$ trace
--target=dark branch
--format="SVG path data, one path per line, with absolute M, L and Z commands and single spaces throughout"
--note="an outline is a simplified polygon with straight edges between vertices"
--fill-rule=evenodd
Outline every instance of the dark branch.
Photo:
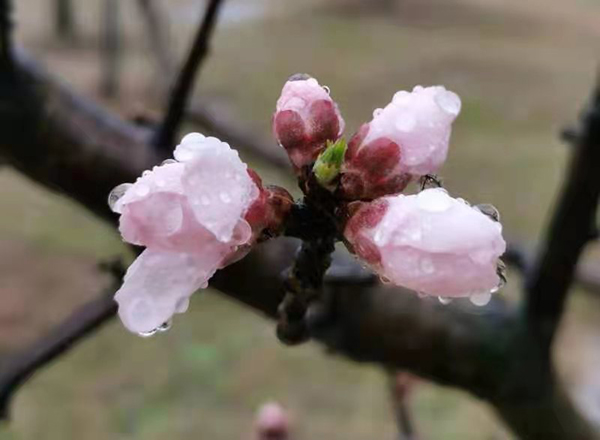
M 569 171 L 549 228 L 544 248 L 526 283 L 527 296 L 526 313 L 528 321 L 543 347 L 549 349 L 564 309 L 568 291 L 574 279 L 578 262 L 584 247 L 595 234 L 594 226 L 596 219 L 600 189 L 600 89 L 596 89 L 587 108 L 582 117 L 581 128 L 577 138 Z
M 194 39 L 192 47 L 172 90 L 163 121 L 157 132 L 153 143 L 159 148 L 170 153 L 174 146 L 174 142 L 177 131 L 184 117 L 189 98 L 193 88 L 197 74 L 208 52 L 209 48 L 210 39 L 212 35 L 222 0 L 209 0 L 202 22 Z
M 5 68 L 11 64 L 12 58 L 12 52 L 13 48 L 12 43 L 12 23 L 11 19 L 12 9 L 12 0 L 0 0 L 0 63 L 5 66 L 0 68 Z

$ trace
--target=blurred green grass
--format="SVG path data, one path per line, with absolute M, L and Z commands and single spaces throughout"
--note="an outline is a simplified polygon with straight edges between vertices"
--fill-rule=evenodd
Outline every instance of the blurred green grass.
M 532 11 L 515 0 L 491 4 L 482 0 L 454 0 L 442 9 L 436 0 L 420 2 L 405 1 L 397 14 L 377 14 L 318 2 L 289 14 L 220 28 L 199 87 L 198 99 L 217 99 L 248 126 L 268 135 L 270 115 L 282 84 L 291 73 L 309 72 L 328 85 L 341 108 L 350 131 L 371 116 L 373 109 L 385 105 L 396 90 L 420 84 L 443 84 L 462 95 L 464 109 L 455 126 L 450 157 L 441 175 L 450 191 L 474 202 L 491 202 L 501 210 L 507 235 L 534 241 L 542 229 L 565 164 L 567 149 L 556 138 L 561 126 L 575 119 L 592 83 L 599 46 L 598 29 L 588 27 L 589 14 L 599 12 L 594 1 L 567 5 L 557 0 L 533 3 L 548 6 Z M 177 320 L 171 332 L 145 341 L 128 334 L 116 321 L 33 378 L 16 397 L 13 424 L 0 429 L 0 439 L 198 438 L 225 439 L 245 438 L 255 409 L 264 400 L 277 399 L 293 411 L 301 438 L 355 439 L 394 438 L 394 425 L 388 404 L 384 374 L 372 367 L 352 364 L 325 354 L 314 344 L 292 349 L 278 345 L 271 324 L 214 293 L 195 295 L 190 311 Z M 32 259 L 54 258 L 66 281 L 50 292 L 68 310 L 74 293 L 64 294 L 70 279 L 78 277 L 60 257 L 65 256 L 93 260 L 124 252 L 116 233 L 62 197 L 43 190 L 7 169 L 0 171 L 0 206 L 0 243 L 7 239 L 26 242 Z M 455 440 L 510 439 L 486 406 L 463 393 L 423 383 L 418 388 L 413 405 L 422 438 Z M 94 95 L 97 72 L 95 55 L 62 47 L 46 48 L 33 29 L 24 38 L 58 74 L 87 94 Z M 124 71 L 122 100 L 108 103 L 126 114 L 133 104 L 144 105 L 152 76 L 139 37 L 132 39 Z M 578 346 L 579 332 L 594 333 L 598 315 L 584 313 L 591 300 L 578 294 L 572 307 L 563 358 L 572 358 L 589 346 Z M 254 161 L 269 181 L 292 181 L 279 172 Z M 179 47 L 183 47 L 192 27 L 174 26 Z M 520 280 L 513 273 L 505 294 L 517 298 Z M 18 18 L 25 16 L 35 1 L 19 4 Z M 570 377 L 580 373 L 574 360 L 565 367 Z M 0 335 L 18 347 L 19 333 Z M 36 277 L 23 266 L 23 277 Z M 30 326 L 39 325 L 40 318 L 32 317 Z M 129 9 L 127 22 L 136 22 Z

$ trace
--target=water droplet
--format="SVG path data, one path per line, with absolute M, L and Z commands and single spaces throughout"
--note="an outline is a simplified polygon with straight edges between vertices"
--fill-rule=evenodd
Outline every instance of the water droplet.
M 172 320 L 168 320 L 170 321 L 165 322 L 159 326 L 156 330 L 158 332 L 167 332 L 172 326 Z
M 417 296 L 422 299 L 428 297 L 429 295 L 423 292 L 417 292 Z
M 441 212 L 445 211 L 451 207 L 451 200 L 446 193 L 441 190 L 436 188 L 432 188 L 420 192 L 417 196 L 417 203 L 419 208 L 425 211 L 432 212 Z
M 220 200 L 224 203 L 227 204 L 231 202 L 231 196 L 226 192 L 221 192 L 219 195 Z
M 399 131 L 407 133 L 412 131 L 415 127 L 417 123 L 416 119 L 413 115 L 408 114 L 404 116 L 398 119 L 398 120 L 395 124 L 395 126 Z
M 165 165 L 179 163 L 174 159 L 168 159 L 164 160 L 161 164 L 161 165 Z
M 490 301 L 492 297 L 492 292 L 487 291 L 489 292 L 484 292 L 472 294 L 470 298 L 471 303 L 477 306 L 483 306 L 487 305 Z
M 373 118 L 376 118 L 377 117 L 382 113 L 383 109 L 379 108 L 378 108 L 373 111 Z
M 151 174 L 151 171 L 150 170 L 146 170 L 142 172 L 142 177 L 145 177 Z
M 424 90 L 423 86 L 419 85 L 415 86 L 414 85 L 413 92 L 420 92 Z
M 384 244 L 383 242 L 384 240 L 384 235 L 382 229 L 378 229 L 373 238 L 374 241 L 376 245 L 380 246 Z
M 500 259 L 497 268 L 497 272 L 499 281 L 497 285 L 493 288 L 491 289 L 491 293 L 495 293 L 497 292 L 505 286 L 507 282 L 506 273 L 506 269 L 504 264 Z
M 143 338 L 148 338 L 153 336 L 159 331 L 156 329 L 151 330 L 146 332 L 138 332 L 138 335 Z
M 379 278 L 382 284 L 390 284 L 391 282 L 392 281 L 388 278 L 384 276 L 380 276 Z
M 152 330 L 145 332 L 138 332 L 139 337 L 147 338 L 151 337 L 157 334 L 158 333 L 162 333 L 167 331 L 171 328 L 172 324 L 172 323 L 171 319 Z
M 331 92 L 329 87 L 325 85 L 322 86 L 322 87 L 326 92 L 329 96 Z
M 119 185 L 113 189 L 110 193 L 108 197 L 108 204 L 111 210 L 116 213 L 121 213 L 121 208 L 116 206 L 118 201 L 121 199 L 128 189 L 132 187 L 133 185 L 129 183 L 125 183 L 120 185 Z
M 452 298 L 439 296 L 438 299 L 441 304 L 446 305 L 452 302 Z
M 450 115 L 455 116 L 459 114 L 461 107 L 461 102 L 459 97 L 454 93 L 450 91 L 444 90 L 435 95 L 434 99 L 437 105 L 445 112 Z
M 146 184 L 142 183 L 138 183 L 135 187 L 135 189 L 136 193 L 140 196 L 144 196 L 148 195 L 150 191 L 150 187 Z
M 431 274 L 433 273 L 435 269 L 433 261 L 430 258 L 426 257 L 422 257 L 420 261 L 420 268 L 423 273 L 427 274 Z
M 471 206 L 469 202 L 462 198 L 457 198 L 456 200 L 468 206 Z
M 184 313 L 188 310 L 190 302 L 190 298 L 186 297 L 178 300 L 176 305 L 175 308 L 176 313 Z
M 406 105 L 410 100 L 410 93 L 406 91 L 399 91 L 394 95 L 393 99 L 393 103 L 397 105 Z
M 493 220 L 497 222 L 500 222 L 500 214 L 499 212 L 493 205 L 489 204 L 479 204 L 475 206 L 475 208 Z

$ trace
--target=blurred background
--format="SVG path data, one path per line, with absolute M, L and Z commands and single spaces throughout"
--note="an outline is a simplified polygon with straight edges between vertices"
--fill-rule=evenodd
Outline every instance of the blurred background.
M 533 246 L 542 234 L 568 157 L 568 147 L 559 141 L 559 131 L 575 120 L 594 82 L 600 56 L 600 0 L 575 0 L 227 0 L 193 100 L 261 138 L 269 139 L 270 118 L 283 83 L 291 73 L 308 72 L 329 86 L 346 119 L 349 134 L 392 98 L 393 92 L 418 85 L 442 84 L 461 95 L 464 109 L 455 123 L 450 157 L 441 174 L 449 191 L 474 203 L 493 203 L 500 211 L 507 236 Z M 353 364 L 326 354 L 317 344 L 287 349 L 276 340 L 273 324 L 211 291 L 193 296 L 190 311 L 177 319 L 171 331 L 149 339 L 136 338 L 115 321 L 39 373 L 16 394 L 11 425 L 0 426 L 0 439 L 240 439 L 247 439 L 256 409 L 266 400 L 277 400 L 291 411 L 299 439 L 393 439 L 397 435 L 384 374 L 377 368 Z M 98 268 L 98 261 L 127 253 L 116 232 L 64 197 L 46 191 L 5 166 L 0 173 L 0 365 L 18 349 L 40 337 L 78 306 L 98 295 L 108 279 Z M 167 61 L 159 56 L 137 0 L 72 0 L 73 26 L 57 31 L 55 1 L 16 0 L 17 40 L 54 74 L 78 92 L 99 101 L 126 118 L 160 116 L 165 90 L 173 77 L 168 64 L 178 62 L 187 50 L 204 7 L 201 0 L 156 0 L 167 41 Z M 561 374 L 585 412 L 600 425 L 600 294 L 577 290 L 571 298 L 555 354 Z M 411 400 L 415 422 L 422 439 L 499 440 L 512 438 L 485 404 L 461 392 L 420 381 Z M 270 182 L 295 187 L 291 175 L 245 154 L 241 155 Z M 513 270 L 502 295 L 517 301 L 520 279 Z M 116 62 L 106 63 L 107 41 L 121 52 Z M 107 40 L 106 28 L 109 18 L 119 27 L 120 36 Z M 585 262 L 600 268 L 600 251 L 590 250 Z M 202 130 L 191 122 L 186 129 Z

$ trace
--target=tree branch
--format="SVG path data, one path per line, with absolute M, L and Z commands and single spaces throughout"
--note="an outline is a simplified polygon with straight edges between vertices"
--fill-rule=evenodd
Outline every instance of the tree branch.
M 209 48 L 210 39 L 212 35 L 222 0 L 208 0 L 208 2 L 202 22 L 195 37 L 192 47 L 173 88 L 167 107 L 164 119 L 155 136 L 154 141 L 154 145 L 161 149 L 170 153 L 174 146 L 174 141 L 177 131 L 184 116 L 190 95 L 191 94 L 197 73 L 208 52 Z
M 569 289 L 574 279 L 578 261 L 585 246 L 593 236 L 600 194 L 600 88 L 596 88 L 588 107 L 582 117 L 582 126 L 576 142 L 570 167 L 548 231 L 544 249 L 526 281 L 527 298 L 526 307 L 526 315 L 530 326 L 539 339 L 539 343 L 549 352 L 552 341 L 563 312 Z
M 11 19 L 12 7 L 12 0 L 0 0 L 0 62 L 3 66 L 3 69 L 11 65 L 12 61 L 12 52 L 13 48 L 12 43 L 12 23 Z

